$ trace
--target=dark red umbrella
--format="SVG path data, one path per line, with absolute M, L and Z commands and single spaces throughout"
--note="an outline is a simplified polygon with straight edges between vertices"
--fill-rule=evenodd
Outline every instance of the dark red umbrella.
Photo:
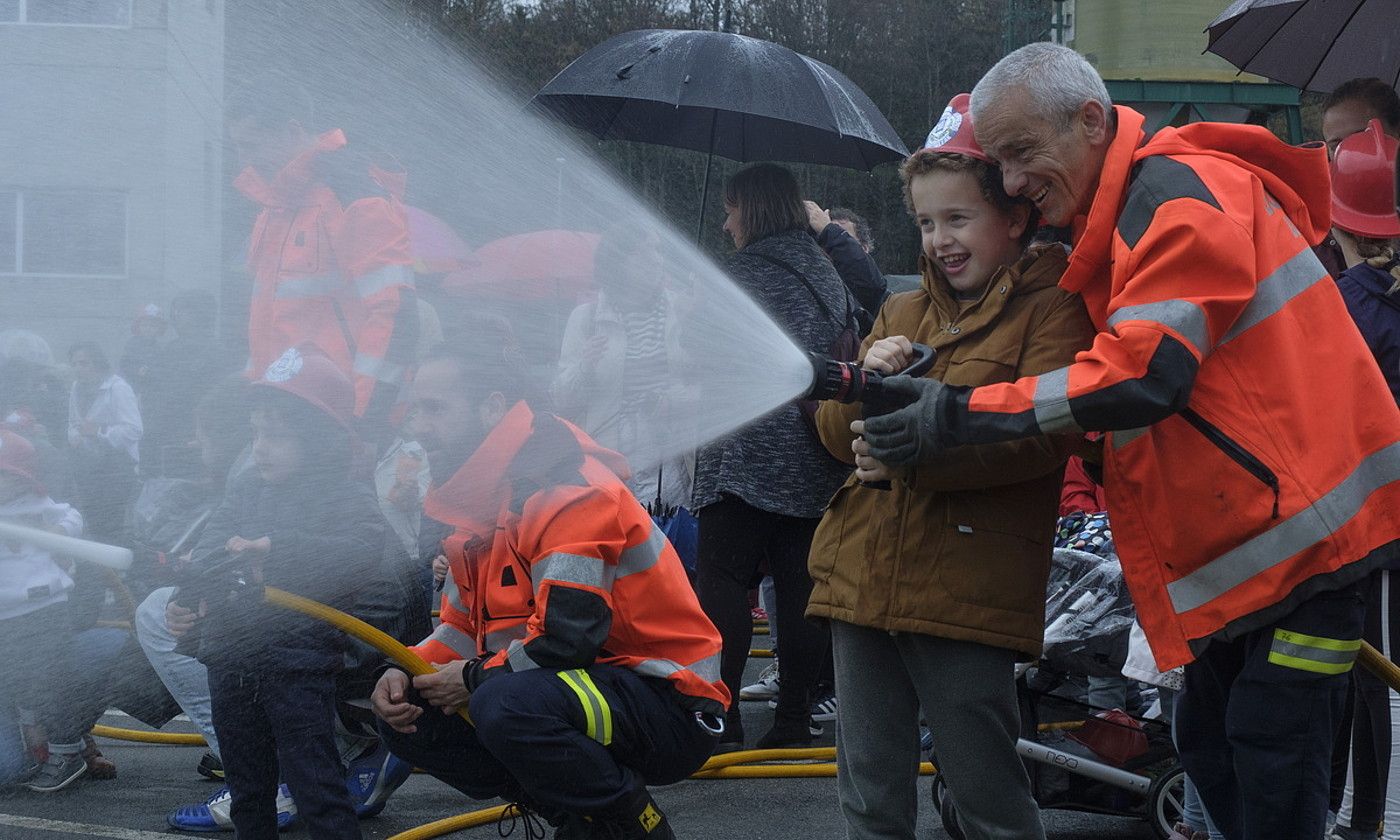
M 594 283 L 594 252 L 599 238 L 599 234 L 554 229 L 536 231 L 504 237 L 483 245 L 473 253 L 470 264 L 445 276 L 442 289 L 461 296 L 512 300 L 575 299 L 592 288 Z

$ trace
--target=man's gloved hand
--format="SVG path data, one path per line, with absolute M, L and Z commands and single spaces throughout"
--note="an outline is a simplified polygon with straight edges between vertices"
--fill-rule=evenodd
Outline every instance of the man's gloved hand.
M 891 467 L 906 466 L 931 457 L 943 448 L 940 442 L 941 430 L 938 403 L 945 386 L 935 379 L 897 376 L 884 379 L 883 386 L 887 400 L 896 402 L 909 401 L 908 405 L 887 414 L 854 423 L 851 429 L 864 437 L 869 446 L 869 456 Z

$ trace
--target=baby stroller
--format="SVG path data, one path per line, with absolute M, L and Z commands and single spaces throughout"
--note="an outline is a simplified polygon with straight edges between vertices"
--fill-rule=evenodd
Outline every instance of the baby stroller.
M 1072 676 L 1120 677 L 1134 615 L 1117 560 L 1070 549 L 1057 549 L 1047 592 L 1047 626 L 1045 650 L 1037 668 L 1020 667 L 1017 680 L 1022 732 L 1017 746 L 1030 776 L 1033 794 L 1041 808 L 1138 817 L 1147 820 L 1158 837 L 1168 838 L 1182 814 L 1185 778 L 1166 721 L 1133 717 L 1120 710 L 1099 709 L 1066 695 L 1066 681 Z M 955 840 L 964 840 L 956 809 L 942 776 L 935 773 L 931 792 L 945 831 Z M 929 758 L 937 768 L 937 754 L 930 749 Z

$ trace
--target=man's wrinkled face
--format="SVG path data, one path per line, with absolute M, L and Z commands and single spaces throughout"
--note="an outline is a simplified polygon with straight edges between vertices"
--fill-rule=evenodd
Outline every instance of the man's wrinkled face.
M 1026 90 L 1015 88 L 1001 95 L 980 109 L 974 125 L 975 138 L 983 148 L 1001 167 L 1005 191 L 1011 196 L 1022 196 L 1033 202 L 1046 222 L 1056 226 L 1068 226 L 1077 215 L 1086 213 L 1091 205 L 1111 137 L 1107 124 L 1108 116 L 1099 102 L 1087 101 L 1064 126 L 1037 116 Z

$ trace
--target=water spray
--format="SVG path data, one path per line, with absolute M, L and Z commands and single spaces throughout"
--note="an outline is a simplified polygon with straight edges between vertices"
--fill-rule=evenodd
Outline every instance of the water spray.
M 863 369 L 859 362 L 836 360 L 812 351 L 808 356 L 813 369 L 813 384 L 803 398 L 818 401 L 829 400 L 847 404 L 861 403 L 863 419 L 888 414 L 913 402 L 906 395 L 889 393 L 882 387 L 887 375 Z M 931 371 L 937 352 L 928 345 L 912 343 L 913 359 L 908 365 L 894 375 L 920 377 Z M 890 490 L 889 481 L 875 482 L 862 482 L 863 486 L 880 490 Z

